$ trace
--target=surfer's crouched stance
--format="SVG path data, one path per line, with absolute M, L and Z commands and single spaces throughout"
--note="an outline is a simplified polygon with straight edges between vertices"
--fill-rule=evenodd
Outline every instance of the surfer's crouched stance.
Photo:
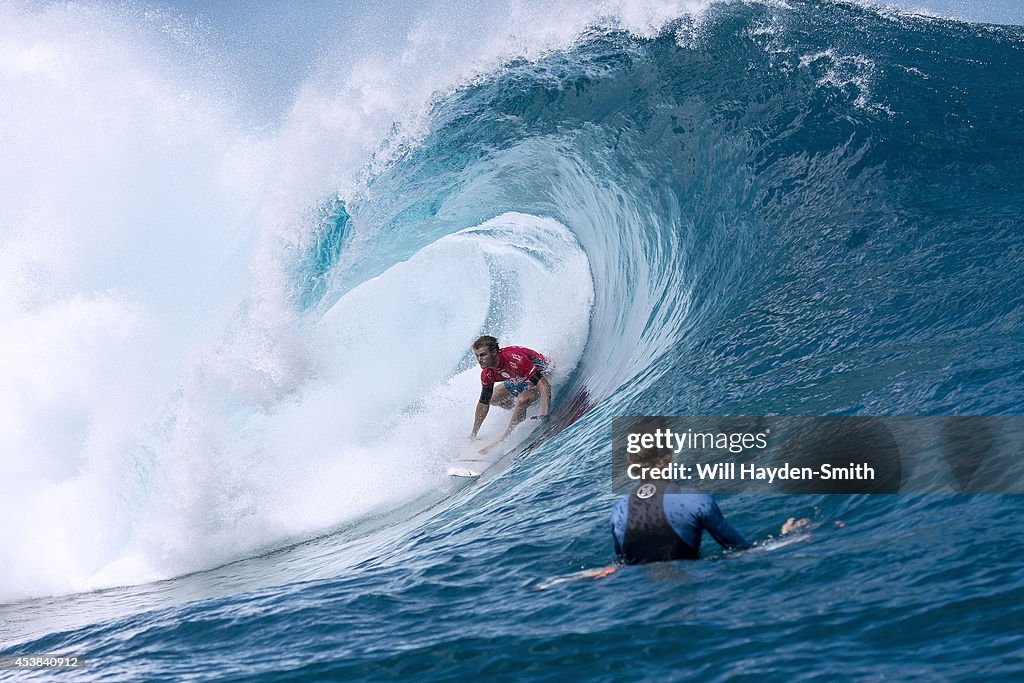
M 481 368 L 481 394 L 476 408 L 473 428 L 469 438 L 474 440 L 492 404 L 512 410 L 510 422 L 504 433 L 495 442 L 480 450 L 480 454 L 485 454 L 508 437 L 516 425 L 523 421 L 528 406 L 541 396 L 541 413 L 532 419 L 547 420 L 550 412 L 551 388 L 547 378 L 541 373 L 549 370 L 551 364 L 548 358 L 530 348 L 514 346 L 499 348 L 496 337 L 485 335 L 476 340 L 471 347 Z
M 745 549 L 751 547 L 750 543 L 727 522 L 717 504 L 709 494 L 692 489 L 685 489 L 674 483 L 662 480 L 642 483 L 635 491 L 617 500 L 610 517 L 616 552 L 623 562 L 631 564 L 698 558 L 703 531 L 707 530 L 720 545 L 728 549 Z M 629 456 L 629 462 L 660 469 L 671 462 L 672 450 L 643 449 L 640 453 Z

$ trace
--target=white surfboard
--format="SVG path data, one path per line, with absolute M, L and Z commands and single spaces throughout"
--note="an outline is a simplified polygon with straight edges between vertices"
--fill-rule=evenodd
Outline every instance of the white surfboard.
M 481 455 L 478 450 L 487 444 L 480 444 L 479 446 L 464 449 L 460 457 L 449 465 L 448 472 L 449 476 L 475 478 L 480 476 L 489 468 L 494 465 L 506 450 L 500 447 L 493 449 L 485 455 Z

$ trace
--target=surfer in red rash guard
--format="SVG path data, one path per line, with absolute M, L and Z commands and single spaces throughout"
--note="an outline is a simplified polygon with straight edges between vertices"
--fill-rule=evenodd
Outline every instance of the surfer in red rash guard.
M 482 390 L 475 412 L 475 418 L 470 440 L 476 439 L 478 431 L 487 415 L 491 405 L 496 405 L 513 411 L 508 427 L 498 440 L 480 450 L 483 455 L 505 440 L 516 426 L 525 418 L 526 410 L 539 396 L 541 400 L 540 414 L 531 419 L 549 420 L 551 396 L 551 386 L 542 373 L 551 367 L 550 359 L 529 348 L 513 346 L 499 349 L 497 338 L 490 336 L 482 336 L 471 345 L 481 369 Z

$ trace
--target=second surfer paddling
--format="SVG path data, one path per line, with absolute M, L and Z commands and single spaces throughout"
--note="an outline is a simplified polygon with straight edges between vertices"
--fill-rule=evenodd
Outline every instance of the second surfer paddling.
M 503 434 L 494 442 L 480 450 L 480 454 L 486 454 L 506 439 L 517 425 L 524 420 L 527 408 L 539 397 L 541 401 L 540 414 L 531 419 L 547 420 L 550 414 L 551 388 L 547 378 L 542 374 L 550 369 L 551 363 L 548 358 L 530 348 L 513 346 L 500 348 L 495 336 L 480 336 L 471 346 L 481 369 L 481 394 L 476 406 L 474 424 L 469 439 L 474 440 L 492 404 L 512 410 L 510 422 Z

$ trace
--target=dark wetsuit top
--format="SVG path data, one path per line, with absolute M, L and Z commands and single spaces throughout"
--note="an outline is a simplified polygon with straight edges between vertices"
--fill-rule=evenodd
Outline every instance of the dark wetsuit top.
M 659 482 L 655 485 L 642 486 L 617 501 L 612 511 L 611 522 L 616 552 L 627 564 L 698 558 L 702 534 L 705 528 L 722 547 L 733 549 L 750 548 L 750 543 L 726 521 L 718 505 L 710 495 L 693 489 L 684 489 L 673 483 Z

